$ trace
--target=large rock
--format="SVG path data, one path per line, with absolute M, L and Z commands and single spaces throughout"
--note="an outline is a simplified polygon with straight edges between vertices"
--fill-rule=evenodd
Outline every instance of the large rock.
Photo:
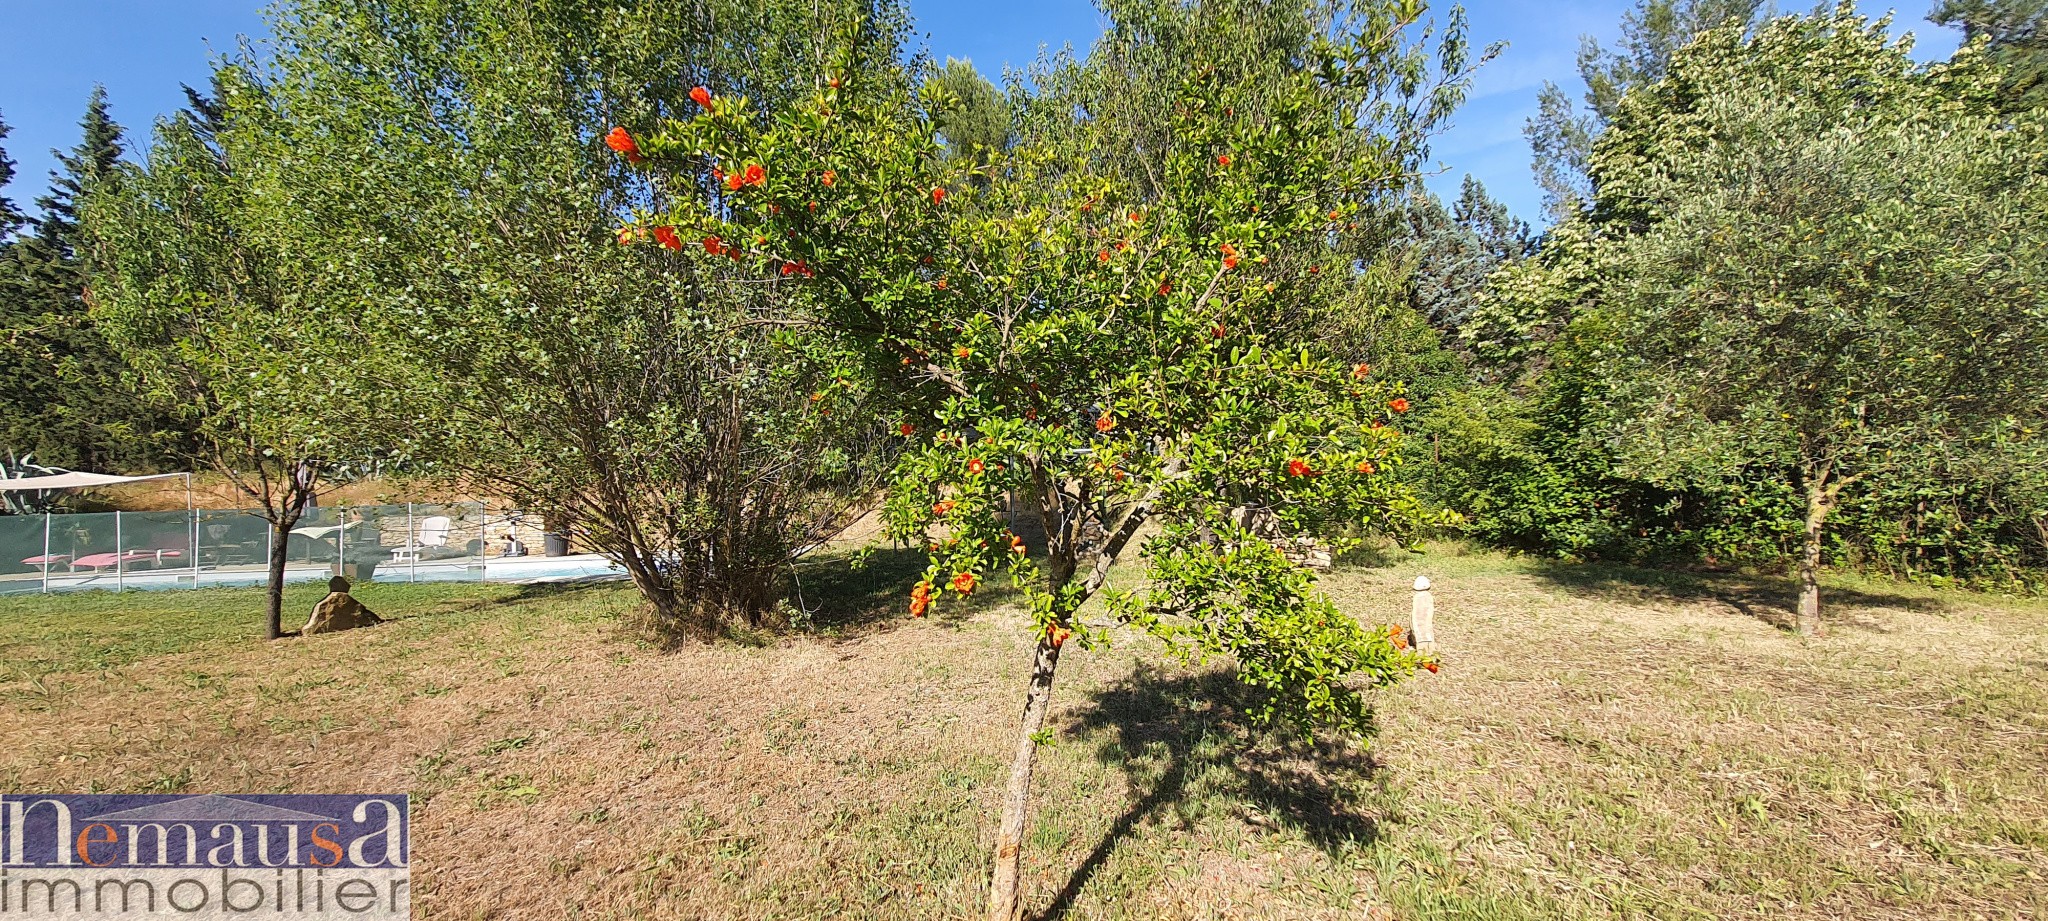
M 307 636 L 375 625 L 382 622 L 381 618 L 348 593 L 349 583 L 345 578 L 337 576 L 329 581 L 330 594 L 313 607 L 311 616 L 300 634 Z

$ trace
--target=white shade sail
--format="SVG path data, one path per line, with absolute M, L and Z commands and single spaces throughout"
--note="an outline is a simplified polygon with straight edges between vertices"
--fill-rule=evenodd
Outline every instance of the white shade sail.
M 0 478 L 0 491 L 48 490 L 93 487 L 150 480 L 188 476 L 183 473 L 174 473 L 138 476 L 128 476 L 83 472 L 69 472 L 54 475 L 14 478 Z

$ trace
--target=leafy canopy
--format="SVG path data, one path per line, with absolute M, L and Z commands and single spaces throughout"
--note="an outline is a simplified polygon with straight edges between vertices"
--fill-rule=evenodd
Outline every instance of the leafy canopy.
M 1151 582 L 1112 596 L 1112 611 L 1194 655 L 1229 653 L 1246 683 L 1269 693 L 1263 715 L 1355 725 L 1365 716 L 1361 687 L 1395 679 L 1422 661 L 1337 611 L 1270 539 L 1409 525 L 1420 512 L 1386 474 L 1399 460 L 1400 388 L 1326 354 L 1309 336 L 1319 275 L 1353 270 L 1334 255 L 1345 228 L 1407 183 L 1417 150 L 1396 140 L 1455 101 L 1455 93 L 1427 93 L 1386 59 L 1429 63 L 1399 36 L 1420 10 L 1376 8 L 1358 30 L 1314 40 L 1309 61 L 1200 67 L 1172 85 L 1162 147 L 1136 152 L 1126 123 L 1048 98 L 1008 155 L 980 168 L 943 156 L 931 118 L 905 84 L 834 66 L 811 97 L 760 116 L 746 100 L 705 93 L 700 114 L 638 139 L 636 151 L 661 163 L 708 165 L 723 192 L 709 207 L 639 215 L 688 259 L 738 259 L 781 277 L 802 279 L 815 297 L 824 332 L 861 347 L 865 372 L 910 395 L 910 411 L 891 425 L 907 440 L 886 510 L 891 534 L 927 542 L 932 562 L 911 603 L 914 614 L 948 594 L 972 594 L 989 572 L 1006 571 L 1023 592 L 1045 637 L 1103 641 L 1107 632 L 1076 617 L 1141 527 L 1157 523 L 1143 550 Z M 1043 562 L 1029 557 L 1000 514 L 1013 494 L 1035 508 L 1050 544 Z M 1446 41 L 1441 68 L 1462 80 L 1462 43 Z M 1150 169 L 1124 171 L 1143 152 Z

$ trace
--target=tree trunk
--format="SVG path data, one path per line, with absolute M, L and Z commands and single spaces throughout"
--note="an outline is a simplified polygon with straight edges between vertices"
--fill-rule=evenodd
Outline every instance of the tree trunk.
M 994 850 L 987 921 L 1016 921 L 1021 911 L 1021 849 L 1026 823 L 1029 791 L 1039 738 L 1045 727 L 1061 641 L 1048 632 L 1038 637 L 1017 748 L 1003 801 L 1001 818 Z M 1166 483 L 1183 469 L 1183 460 L 1177 455 L 1162 466 L 1161 479 L 1127 510 L 1117 528 L 1104 534 L 1100 545 L 1091 553 L 1092 563 L 1077 592 L 1068 593 L 1071 578 L 1079 572 L 1081 533 L 1078 514 L 1055 533 L 1054 502 L 1044 488 L 1043 476 L 1037 477 L 1042 515 L 1050 537 L 1048 589 L 1061 601 L 1052 622 L 1058 629 L 1068 629 L 1077 610 L 1103 588 L 1118 557 L 1149 517 Z M 1085 487 L 1078 493 L 1082 504 L 1087 500 Z
M 1002 813 L 995 846 L 987 921 L 1016 921 L 1021 911 L 1021 847 L 1025 831 L 1028 797 L 1040 734 L 1046 725 L 1059 648 L 1050 636 L 1042 635 L 1036 645 L 1031 676 L 1013 764 L 1002 803 Z
M 267 624 L 266 639 L 276 640 L 284 635 L 282 627 L 283 593 L 288 550 L 288 539 L 295 517 L 291 519 L 281 517 L 274 523 L 268 562 L 267 603 Z
M 1823 528 L 1829 511 L 1832 495 L 1821 482 L 1808 482 L 1807 511 L 1803 540 L 1802 554 L 1799 566 L 1800 589 L 1795 625 L 1797 632 L 1803 636 L 1814 636 L 1822 631 L 1818 578 L 1821 562 Z

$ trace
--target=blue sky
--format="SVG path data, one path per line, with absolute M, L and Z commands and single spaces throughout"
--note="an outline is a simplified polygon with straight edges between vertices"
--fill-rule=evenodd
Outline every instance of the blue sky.
M 94 82 L 107 86 L 115 117 L 135 136 L 143 136 L 152 119 L 183 104 L 180 82 L 203 87 L 213 51 L 231 47 L 241 35 L 262 36 L 264 28 L 259 0 L 0 0 L 0 115 L 14 131 L 2 144 L 17 164 L 17 180 L 3 192 L 24 208 L 41 193 L 54 162 L 48 151 L 77 143 L 76 123 Z M 1520 131 L 1546 78 L 1577 92 L 1574 58 L 1582 33 L 1611 42 L 1629 0 L 1588 0 L 1568 4 L 1535 0 L 1473 0 L 1467 4 L 1475 46 L 1505 39 L 1509 49 L 1480 72 L 1470 99 L 1431 151 L 1441 170 L 1429 183 L 1441 194 L 1454 196 L 1465 173 L 1471 172 L 1519 215 L 1534 222 L 1541 210 Z M 1089 0 L 998 2 L 987 0 L 910 0 L 923 40 L 935 57 L 967 57 L 992 78 L 1006 66 L 1026 66 L 1044 46 L 1085 48 L 1101 30 L 1102 19 Z M 1925 22 L 1925 6 L 1901 7 L 1894 29 L 1918 34 L 1917 58 L 1945 57 L 1956 45 L 1956 33 Z M 1857 4 L 1865 14 L 1883 14 L 1890 5 L 1866 0 Z

